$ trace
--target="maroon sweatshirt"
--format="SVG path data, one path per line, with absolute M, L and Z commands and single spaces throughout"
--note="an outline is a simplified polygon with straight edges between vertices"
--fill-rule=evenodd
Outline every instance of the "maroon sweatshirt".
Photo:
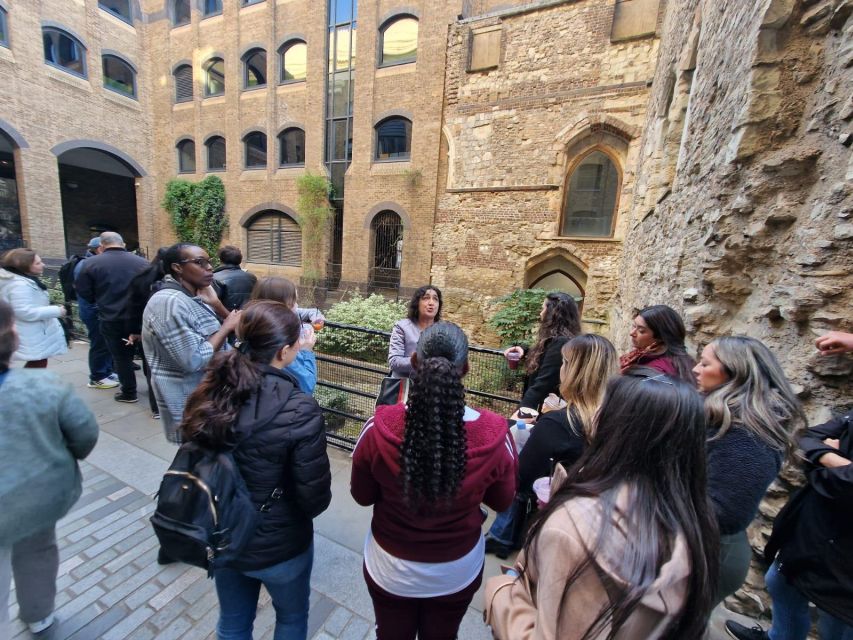
M 505 418 L 487 410 L 475 409 L 481 414 L 477 420 L 466 423 L 468 460 L 462 484 L 450 506 L 444 509 L 413 511 L 405 505 L 400 478 L 400 451 L 405 425 L 405 405 L 378 406 L 375 416 L 366 422 L 353 454 L 351 494 L 361 506 L 374 505 L 371 528 L 373 536 L 382 548 L 397 558 L 421 562 L 446 562 L 458 559 L 472 550 L 481 534 L 483 516 L 480 507 L 481 502 L 499 512 L 510 507 L 516 490 L 517 454 Z

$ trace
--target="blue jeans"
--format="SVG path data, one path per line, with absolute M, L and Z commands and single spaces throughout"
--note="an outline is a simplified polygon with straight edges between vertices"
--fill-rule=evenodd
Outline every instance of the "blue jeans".
M 511 547 L 514 545 L 513 532 L 516 507 L 517 502 L 513 501 L 512 505 L 505 511 L 497 513 L 495 519 L 488 532 L 489 537 L 506 546 Z
M 305 552 L 281 563 L 259 570 L 242 572 L 230 569 L 220 569 L 213 574 L 220 607 L 220 615 L 217 627 L 218 640 L 252 640 L 252 633 L 261 583 L 267 588 L 277 615 L 273 640 L 305 640 L 307 636 L 311 571 L 313 563 L 313 543 Z
M 78 310 L 80 318 L 86 327 L 90 342 L 88 355 L 89 375 L 91 381 L 96 382 L 108 377 L 112 372 L 112 359 L 105 340 L 101 333 L 97 307 L 91 305 L 80 298 L 78 302 Z
M 806 640 L 810 628 L 809 601 L 779 571 L 777 560 L 770 567 L 765 577 L 767 589 L 772 599 L 773 624 L 768 633 L 770 640 Z M 818 633 L 820 640 L 853 640 L 853 628 L 822 610 L 819 610 Z

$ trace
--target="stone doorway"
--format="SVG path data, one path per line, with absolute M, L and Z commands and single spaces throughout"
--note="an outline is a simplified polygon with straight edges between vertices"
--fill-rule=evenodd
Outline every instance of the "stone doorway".
M 530 260 L 528 264 L 524 282 L 528 288 L 539 288 L 551 291 L 560 291 L 573 296 L 581 309 L 587 286 L 587 275 L 585 269 L 572 257 L 564 251 L 559 249 L 547 252 Z

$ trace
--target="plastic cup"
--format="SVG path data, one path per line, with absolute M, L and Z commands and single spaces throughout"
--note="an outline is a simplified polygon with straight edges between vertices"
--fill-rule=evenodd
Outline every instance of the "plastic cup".
M 536 479 L 533 483 L 532 488 L 537 497 L 538 506 L 540 509 L 548 504 L 550 497 L 550 488 L 551 478 L 547 476 Z
M 509 369 L 513 370 L 517 369 L 521 358 L 521 354 L 516 351 L 513 351 L 506 354 L 506 358 Z
M 321 318 L 317 318 L 313 320 L 312 320 L 311 324 L 312 326 L 315 331 L 320 331 L 324 326 L 324 320 Z

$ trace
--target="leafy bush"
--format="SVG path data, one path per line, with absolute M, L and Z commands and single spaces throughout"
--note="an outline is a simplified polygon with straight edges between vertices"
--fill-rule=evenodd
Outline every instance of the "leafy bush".
M 342 391 L 318 385 L 315 389 L 314 396 L 320 406 L 325 409 L 334 409 L 340 411 L 348 411 L 348 401 L 347 394 Z M 346 417 L 332 413 L 324 413 L 325 423 L 327 431 L 336 431 L 341 429 L 346 423 Z
M 494 304 L 499 306 L 498 311 L 489 319 L 488 323 L 500 337 L 502 345 L 509 346 L 535 341 L 542 304 L 548 292 L 542 289 L 519 289 L 498 299 Z
M 298 199 L 297 203 L 298 221 L 302 231 L 303 251 L 303 277 L 307 279 L 316 279 L 321 276 L 323 259 L 322 250 L 322 245 L 327 228 L 334 212 L 328 203 L 331 190 L 331 184 L 325 176 L 315 175 L 308 171 L 297 179 Z
M 356 292 L 349 300 L 338 302 L 325 313 L 327 321 L 353 325 L 376 330 L 389 331 L 398 320 L 406 317 L 407 305 L 402 302 L 389 301 L 377 294 L 373 294 L 366 298 Z M 386 336 L 366 334 L 327 326 L 319 333 L 316 348 L 320 352 L 348 357 L 378 364 L 383 364 L 387 361 L 388 341 Z
M 225 191 L 223 181 L 217 176 L 209 176 L 197 183 L 177 179 L 168 181 L 162 205 L 171 215 L 172 224 L 179 241 L 193 243 L 205 249 L 210 257 L 215 261 L 224 230 L 228 223 L 225 211 Z

